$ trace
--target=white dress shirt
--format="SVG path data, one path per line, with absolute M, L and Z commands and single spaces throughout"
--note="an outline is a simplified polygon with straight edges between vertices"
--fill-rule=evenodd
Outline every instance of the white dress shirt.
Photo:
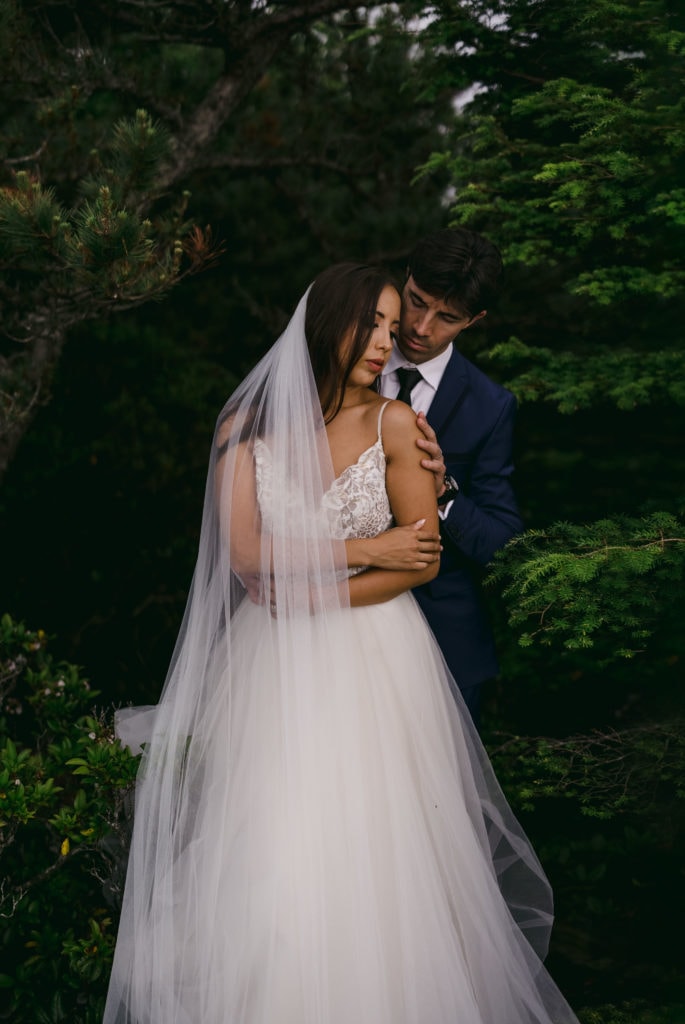
M 396 371 L 400 368 L 407 368 L 418 369 L 423 379 L 417 382 L 411 393 L 411 406 L 417 412 L 422 411 L 427 414 L 443 375 L 445 369 L 452 355 L 453 346 L 451 342 L 446 349 L 436 357 L 417 366 L 405 358 L 395 346 L 381 376 L 381 393 L 384 397 L 396 398 L 400 389 L 399 379 Z

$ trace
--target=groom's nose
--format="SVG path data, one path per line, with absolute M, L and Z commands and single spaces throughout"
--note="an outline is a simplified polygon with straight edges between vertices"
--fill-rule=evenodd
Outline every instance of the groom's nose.
M 414 329 L 417 335 L 427 336 L 430 333 L 432 317 L 430 311 L 423 311 L 417 318 L 414 324 Z

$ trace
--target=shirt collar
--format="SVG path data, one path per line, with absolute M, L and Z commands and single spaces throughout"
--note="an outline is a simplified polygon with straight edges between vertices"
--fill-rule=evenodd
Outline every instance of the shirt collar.
M 431 386 L 433 390 L 437 390 L 446 367 L 452 355 L 454 345 L 450 343 L 444 351 L 432 359 L 424 362 L 417 366 L 425 382 Z M 402 367 L 414 367 L 415 365 L 405 358 L 396 346 L 394 346 L 387 364 L 382 372 L 383 377 Z

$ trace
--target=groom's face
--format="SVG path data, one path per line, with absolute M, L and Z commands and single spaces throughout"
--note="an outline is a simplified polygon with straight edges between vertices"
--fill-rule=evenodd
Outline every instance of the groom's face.
M 454 341 L 463 330 L 485 315 L 485 310 L 471 318 L 443 299 L 433 296 L 421 289 L 410 274 L 402 290 L 402 303 L 399 338 L 397 344 L 405 358 L 417 365 L 425 362 L 439 355 Z

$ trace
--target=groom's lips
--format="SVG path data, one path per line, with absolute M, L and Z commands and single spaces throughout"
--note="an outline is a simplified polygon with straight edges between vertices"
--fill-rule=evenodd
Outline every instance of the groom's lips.
M 427 351 L 426 346 L 417 341 L 416 339 L 410 336 L 404 335 L 403 337 L 403 341 L 407 348 L 413 351 L 419 352 L 423 352 Z

